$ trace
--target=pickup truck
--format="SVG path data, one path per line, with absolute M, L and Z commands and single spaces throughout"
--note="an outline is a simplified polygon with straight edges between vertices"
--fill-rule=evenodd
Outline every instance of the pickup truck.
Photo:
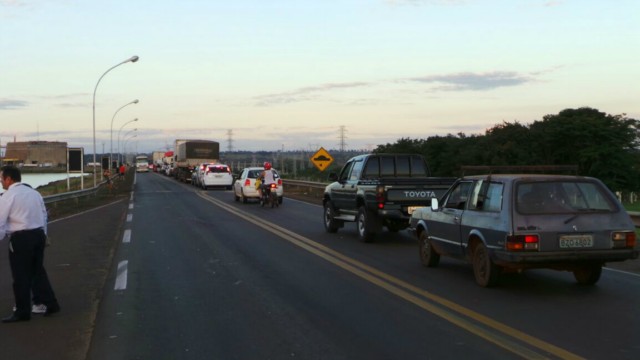
M 359 239 L 365 242 L 373 241 L 376 234 L 386 227 L 389 231 L 394 232 L 407 228 L 412 212 L 419 207 L 430 206 L 432 198 L 438 198 L 445 193 L 454 182 L 456 178 L 445 178 L 431 177 L 427 164 L 423 157 L 417 154 L 366 154 L 349 159 L 338 174 L 330 172 L 329 179 L 334 182 L 325 187 L 323 199 L 324 215 L 324 225 L 327 232 L 334 233 L 344 226 L 344 222 L 356 222 Z

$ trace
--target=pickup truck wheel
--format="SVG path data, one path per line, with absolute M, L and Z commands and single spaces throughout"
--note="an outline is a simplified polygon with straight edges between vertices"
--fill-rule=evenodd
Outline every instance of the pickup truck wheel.
M 599 279 L 601 275 L 602 269 L 602 265 L 589 265 L 582 267 L 573 271 L 574 276 L 579 285 L 592 285 L 596 283 Z
M 498 266 L 494 264 L 490 258 L 488 251 L 484 244 L 480 243 L 473 249 L 472 262 L 475 279 L 478 285 L 482 287 L 491 287 L 497 284 L 501 270 Z
M 342 225 L 342 221 L 335 219 L 335 212 L 333 208 L 333 205 L 331 201 L 327 201 L 324 205 L 324 222 L 325 230 L 330 233 L 336 233 Z
M 375 235 L 375 231 L 371 228 L 373 227 L 372 218 L 371 220 L 372 215 L 363 205 L 359 209 L 356 221 L 359 238 L 364 242 L 373 242 Z
M 423 265 L 427 267 L 437 267 L 439 263 L 440 259 L 440 255 L 435 251 L 431 245 L 430 240 L 426 231 L 422 231 L 419 237 L 420 259 Z

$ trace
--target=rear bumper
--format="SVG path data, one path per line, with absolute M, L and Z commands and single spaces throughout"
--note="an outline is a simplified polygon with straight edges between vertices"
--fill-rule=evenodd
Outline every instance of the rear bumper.
M 638 258 L 640 251 L 636 249 L 617 249 L 613 250 L 571 251 L 542 253 L 534 252 L 517 252 L 493 251 L 493 259 L 496 264 L 504 267 L 519 268 L 536 267 L 569 268 L 573 265 L 578 265 L 586 263 L 603 263 L 624 261 Z

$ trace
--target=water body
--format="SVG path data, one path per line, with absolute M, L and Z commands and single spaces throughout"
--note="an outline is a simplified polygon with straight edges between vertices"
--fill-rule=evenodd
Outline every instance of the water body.
M 78 177 L 82 174 L 76 173 L 67 175 L 66 173 L 40 173 L 42 174 L 34 173 L 23 173 L 22 176 L 22 183 L 28 184 L 34 188 L 36 188 L 40 186 L 49 184 L 51 182 L 63 180 L 66 180 L 69 175 L 70 178 L 74 177 Z M 0 189 L 0 193 L 4 192 L 4 189 Z M 88 173 L 84 175 L 89 175 Z

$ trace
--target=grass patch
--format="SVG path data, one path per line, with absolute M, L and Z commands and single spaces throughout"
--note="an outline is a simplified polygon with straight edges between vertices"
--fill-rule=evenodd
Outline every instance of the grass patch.
M 640 212 L 640 202 L 636 202 L 632 204 L 628 203 L 624 203 L 623 205 L 627 211 L 633 211 Z

